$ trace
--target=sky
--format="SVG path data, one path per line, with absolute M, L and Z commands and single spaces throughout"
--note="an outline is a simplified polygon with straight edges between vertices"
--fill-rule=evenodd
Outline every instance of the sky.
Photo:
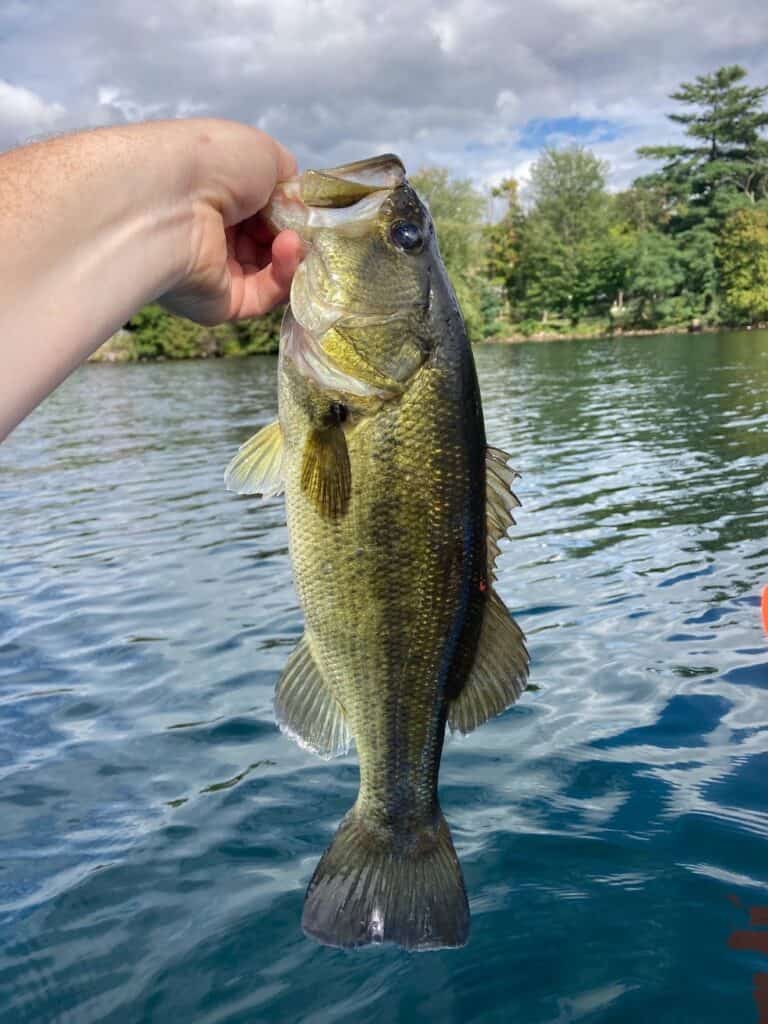
M 523 181 L 542 146 L 581 143 L 609 162 L 609 185 L 618 189 L 651 167 L 634 153 L 641 144 L 674 142 L 679 131 L 664 115 L 676 106 L 667 98 L 679 83 L 728 63 L 746 66 L 751 84 L 768 84 L 768 2 L 762 0 L 427 0 L 162 0 L 0 0 L 0 149 L 58 132 L 146 118 L 219 115 L 255 124 L 294 150 L 302 167 L 323 167 L 389 150 L 399 153 L 410 169 L 438 163 L 486 188 L 511 175 Z

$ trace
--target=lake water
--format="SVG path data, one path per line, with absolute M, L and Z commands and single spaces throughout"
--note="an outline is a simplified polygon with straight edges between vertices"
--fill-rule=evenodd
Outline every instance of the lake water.
M 303 627 L 290 575 L 282 499 L 263 505 L 224 492 L 221 472 L 240 442 L 276 414 L 275 360 L 85 367 L 0 446 L 0 1020 L 5 1024 L 251 1024 L 255 1022 L 443 1022 L 747 1024 L 767 1019 L 768 943 L 768 649 L 759 614 L 759 592 L 768 581 L 768 332 L 484 347 L 477 351 L 490 441 L 514 453 L 523 508 L 501 563 L 499 589 L 529 636 L 534 686 L 512 710 L 444 751 L 440 796 L 463 864 L 474 922 L 470 942 L 463 950 L 410 955 L 389 946 L 351 953 L 319 947 L 303 937 L 299 926 L 304 888 L 319 857 L 356 792 L 356 759 L 322 762 L 282 737 L 272 721 L 272 688 Z

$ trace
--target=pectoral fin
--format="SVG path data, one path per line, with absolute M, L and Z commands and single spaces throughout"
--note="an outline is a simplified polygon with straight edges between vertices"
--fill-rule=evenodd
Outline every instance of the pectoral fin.
M 345 513 L 351 491 L 351 470 L 345 434 L 340 425 L 312 429 L 306 440 L 302 458 L 301 489 L 311 500 L 320 514 L 327 518 L 335 518 Z
M 342 707 L 331 692 L 313 656 L 307 634 L 305 634 L 289 658 L 276 690 L 275 699 L 275 714 L 281 730 L 302 746 L 325 758 L 339 756 L 349 751 L 352 739 Z
M 280 494 L 284 486 L 282 467 L 283 451 L 283 440 L 279 422 L 276 420 L 265 427 L 243 444 L 225 471 L 225 484 L 228 489 L 240 494 L 259 494 L 266 498 Z
M 448 724 L 452 730 L 465 734 L 512 705 L 524 690 L 528 674 L 529 659 L 522 632 L 495 591 L 491 591 L 485 608 L 476 655 L 471 671 L 462 691 L 449 705 Z
M 499 541 L 506 536 L 508 530 L 515 522 L 511 510 L 520 506 L 520 502 L 510 489 L 513 482 L 519 475 L 516 471 L 507 465 L 510 457 L 507 453 L 500 449 L 488 446 L 486 452 L 486 504 L 487 526 L 487 557 L 488 571 L 495 580 L 494 565 L 500 551 Z

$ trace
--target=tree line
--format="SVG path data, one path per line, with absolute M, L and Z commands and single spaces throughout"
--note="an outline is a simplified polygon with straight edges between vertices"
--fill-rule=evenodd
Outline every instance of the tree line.
M 711 324 L 749 324 L 768 321 L 768 112 L 764 107 L 768 86 L 752 87 L 745 83 L 746 70 L 734 64 L 682 84 L 671 96 L 679 107 L 667 116 L 685 130 L 681 144 L 642 147 L 637 153 L 659 165 L 621 192 L 607 192 L 607 165 L 588 149 L 578 146 L 544 149 L 532 168 L 524 205 L 515 179 L 504 180 L 493 194 L 505 202 L 506 211 L 498 222 L 477 229 L 474 256 L 463 268 L 450 264 L 474 337 L 503 334 L 505 327 L 526 334 L 549 329 L 572 333 L 580 328 L 643 329 L 686 325 L 695 320 Z M 435 170 L 423 174 L 422 188 L 428 195 L 430 180 L 443 192 L 447 212 L 450 190 L 463 195 L 471 190 L 470 183 L 451 183 Z M 436 219 L 442 244 L 442 195 Z
M 572 334 L 687 326 L 692 322 L 745 325 L 768 321 L 768 116 L 765 106 L 768 86 L 748 86 L 746 69 L 732 64 L 683 84 L 669 97 L 678 105 L 667 117 L 685 131 L 681 144 L 642 147 L 637 153 L 658 165 L 621 192 L 607 191 L 608 166 L 585 147 L 545 148 L 533 165 L 523 201 L 518 182 L 509 177 L 492 191 L 493 202 L 504 210 L 492 223 L 487 215 L 489 199 L 468 180 L 454 179 L 444 167 L 425 168 L 410 178 L 430 207 L 446 267 L 454 285 L 472 340 L 542 333 Z M 130 349 L 129 358 L 182 358 L 197 355 L 237 355 L 278 349 L 279 312 L 257 321 L 206 329 L 179 320 L 152 305 L 130 320 L 122 343 Z

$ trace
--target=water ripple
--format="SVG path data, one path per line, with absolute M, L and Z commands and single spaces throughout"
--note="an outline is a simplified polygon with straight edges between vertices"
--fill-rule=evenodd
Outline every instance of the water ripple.
M 751 975 L 767 965 L 727 946 L 747 907 L 767 903 L 768 649 L 759 624 L 758 591 L 768 580 L 768 334 L 750 334 L 486 348 L 477 351 L 490 441 L 509 450 L 520 471 L 518 525 L 501 558 L 499 588 L 530 637 L 534 685 L 515 708 L 470 736 L 448 741 L 441 794 L 465 870 L 473 915 L 472 941 L 464 951 L 413 957 L 389 948 L 349 954 L 313 946 L 298 929 L 303 890 L 324 845 L 356 794 L 355 758 L 322 764 L 280 736 L 271 718 L 273 685 L 303 626 L 292 587 L 282 502 L 259 504 L 223 492 L 222 470 L 239 443 L 275 415 L 274 360 L 84 368 L 0 448 L 0 497 L 6 519 L 0 579 L 0 1019 L 18 1024 L 118 1024 L 176 1019 L 203 1024 L 441 1020 L 461 1022 L 678 1021 L 755 1020 Z

